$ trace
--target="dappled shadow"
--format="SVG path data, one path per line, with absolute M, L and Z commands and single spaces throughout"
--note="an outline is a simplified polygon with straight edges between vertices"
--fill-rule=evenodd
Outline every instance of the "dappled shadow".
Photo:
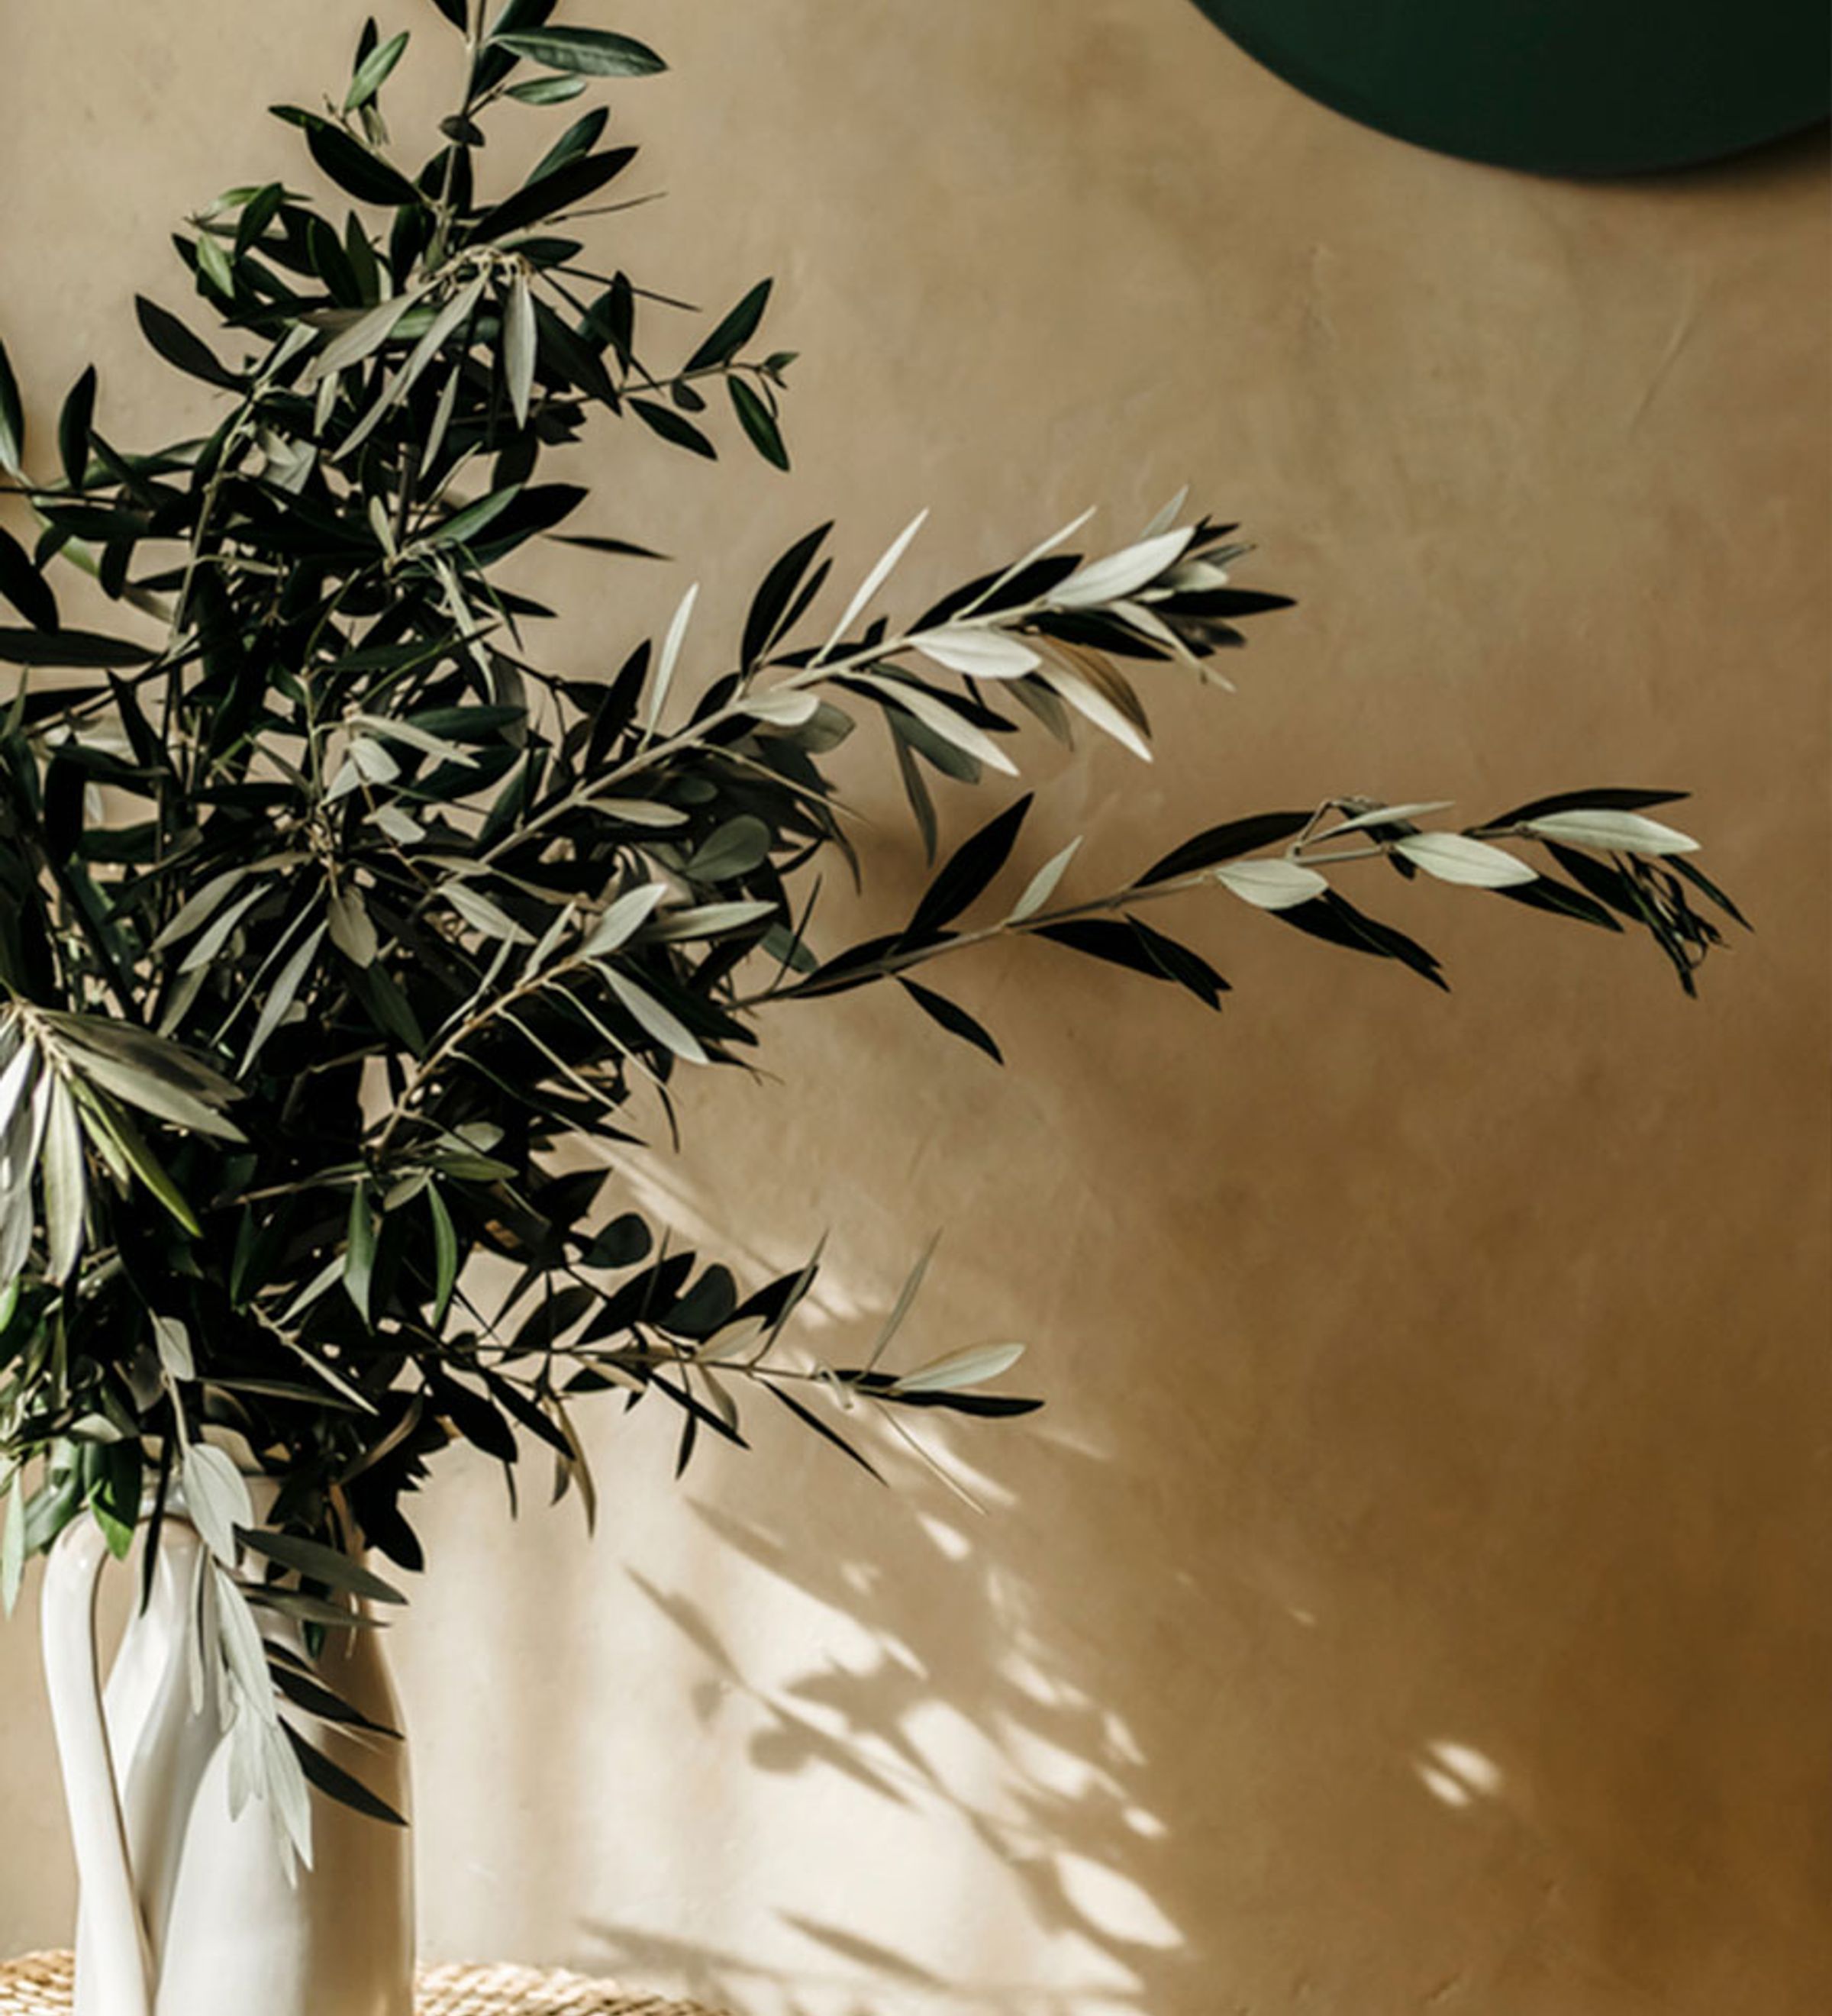
M 1196 2005 L 1200 1940 L 1161 1905 L 1175 1850 L 1166 1823 L 1146 1804 L 1150 1764 L 1123 1719 L 1075 1676 L 1073 1659 L 1038 1627 L 1038 1607 L 1010 1565 L 981 1547 L 987 1523 L 954 1506 L 912 1513 L 887 1552 L 876 1531 L 869 1561 L 851 1550 L 790 1546 L 765 1525 L 696 1498 L 693 1508 L 708 1537 L 805 1602 L 851 1620 L 845 1655 L 820 1648 L 798 1668 L 756 1683 L 700 1602 L 631 1568 L 630 1581 L 697 1652 L 705 1669 L 693 1699 L 701 1725 L 754 1772 L 779 1777 L 831 1775 L 857 1795 L 906 1809 L 974 1885 L 1005 1878 L 997 1910 L 967 1978 L 877 1926 L 899 1920 L 881 1909 L 894 1873 L 869 1867 L 825 1916 L 780 1906 L 774 1917 L 808 1948 L 805 1969 L 765 1964 L 748 1953 L 686 1942 L 621 1918 L 588 1922 L 608 1967 L 748 2013 L 889 2008 L 1019 2016 L 1078 2009 L 1150 2010 Z M 1058 1449 L 1050 1460 L 1099 1467 Z

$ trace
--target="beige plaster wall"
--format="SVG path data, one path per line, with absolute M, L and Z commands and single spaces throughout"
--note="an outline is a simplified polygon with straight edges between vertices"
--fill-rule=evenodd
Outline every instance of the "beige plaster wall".
M 397 1646 L 416 1740 L 427 1945 L 606 1967 L 761 2016 L 1371 2016 L 1441 2007 L 1480 2016 L 1802 2016 L 1832 2004 L 1827 1824 L 1827 254 L 1822 144 L 1641 185 L 1563 185 L 1434 158 L 1343 123 L 1260 74 L 1182 0 L 731 0 L 690 8 L 637 0 L 603 16 L 664 45 L 676 71 L 616 101 L 671 203 L 621 227 L 646 276 L 724 297 L 772 272 L 796 368 L 795 475 L 686 466 L 613 429 L 592 450 L 599 524 L 681 556 L 667 576 L 553 563 L 548 584 L 580 614 L 554 650 L 589 669 L 702 574 L 716 625 L 791 535 L 836 513 L 855 571 L 922 503 L 935 513 L 905 592 L 937 588 L 1099 501 L 1117 539 L 1184 481 L 1262 541 L 1254 574 L 1303 604 L 1257 629 L 1233 700 L 1154 692 L 1161 759 L 1049 758 L 1028 861 L 1085 832 L 1089 873 L 1116 876 L 1210 819 L 1348 789 L 1496 808 L 1546 788 L 1629 779 L 1697 787 L 1687 816 L 1761 927 L 1686 1004 L 1653 952 L 1449 891 L 1394 889 L 1385 909 L 1449 957 L 1456 996 L 1313 945 L 1218 898 L 1181 919 L 1238 988 L 1223 1020 L 1041 947 L 962 969 L 961 993 L 1006 1039 L 1002 1076 L 888 999 L 783 1013 L 768 1082 L 696 1084 L 688 1154 L 631 1165 L 630 1184 L 761 1263 L 790 1263 L 831 1226 L 830 1335 L 869 1323 L 933 1227 L 946 1228 L 912 1348 L 1021 1334 L 1052 1406 L 1035 1424 L 952 1438 L 988 1511 L 973 1516 L 906 1463 L 893 1496 L 768 1422 L 751 1460 L 710 1457 L 676 1490 L 659 1424 L 596 1421 L 605 1529 L 588 1545 L 570 1510 L 508 1526 L 495 1478 L 456 1466 L 427 1503 L 434 1565 Z M 187 396 L 137 347 L 131 291 L 179 292 L 162 234 L 219 185 L 302 167 L 261 106 L 334 84 L 363 9 L 343 1 L 11 3 L 0 9 L 0 325 L 41 418 L 91 355 L 116 434 L 180 421 Z M 63 1939 L 72 1905 L 28 1618 L 0 1634 L 0 1950 Z M 889 902 L 919 871 L 893 819 L 870 851 Z

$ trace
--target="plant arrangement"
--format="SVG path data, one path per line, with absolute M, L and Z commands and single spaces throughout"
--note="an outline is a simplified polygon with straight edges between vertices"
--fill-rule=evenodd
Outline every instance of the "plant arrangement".
M 858 866 L 830 758 L 855 731 L 882 741 L 933 863 L 941 848 L 933 790 L 1013 778 L 1028 734 L 1100 733 L 1150 755 L 1138 676 L 1201 679 L 1282 597 L 1236 585 L 1234 528 L 1172 508 L 1132 541 L 1091 556 L 1073 547 L 1084 520 L 912 615 L 881 613 L 919 517 L 862 580 L 830 589 L 824 527 L 797 541 L 767 574 L 738 638 L 706 636 L 689 589 L 665 634 L 584 680 L 542 668 L 540 604 L 516 585 L 518 553 L 554 538 L 627 569 L 656 558 L 597 524 L 585 487 L 538 479 L 542 457 L 608 414 L 633 448 L 711 458 L 727 444 L 787 468 L 780 406 L 792 354 L 761 344 L 768 281 L 696 335 L 683 305 L 630 276 L 579 227 L 617 203 L 636 150 L 606 140 L 603 107 L 574 117 L 520 176 L 499 175 L 531 113 L 664 66 L 628 37 L 552 22 L 552 0 L 509 0 L 490 26 L 463 0 L 434 0 L 462 43 L 461 98 L 423 166 L 398 164 L 380 97 L 409 38 L 365 29 L 347 89 L 322 109 L 276 108 L 351 209 L 341 218 L 282 182 L 231 189 L 178 237 L 192 319 L 142 299 L 139 326 L 165 362 L 222 395 L 208 436 L 137 452 L 110 437 L 85 369 L 38 449 L 0 351 L 0 450 L 25 543 L 0 529 L 0 590 L 20 617 L 0 638 L 0 1582 L 10 1604 L 26 1557 L 89 1517 L 120 1555 L 182 1507 L 212 1550 L 201 1640 L 221 1667 L 240 1771 L 303 1852 L 304 1783 L 373 1812 L 380 1803 L 293 1726 L 347 1712 L 270 1629 L 350 1630 L 394 1592 L 359 1557 L 422 1565 L 405 1503 L 450 1445 L 470 1442 L 516 1475 L 532 1453 L 592 1503 L 576 1407 L 599 1391 L 678 1417 L 682 1466 L 703 1438 L 743 1445 L 742 1399 L 760 1398 L 869 1467 L 851 1424 L 932 1409 L 999 1417 L 1037 1404 L 987 1388 L 1020 1347 L 974 1345 L 901 1371 L 891 1349 L 922 1268 L 856 1363 L 816 1362 L 792 1329 L 817 1265 L 753 1287 L 643 1221 L 575 1151 L 649 1139 L 680 1073 L 744 1063 L 789 1005 L 890 981 L 939 1029 L 998 1059 L 995 1038 L 931 980 L 938 963 L 998 938 L 1121 966 L 1218 1009 L 1227 982 L 1144 909 L 1199 891 L 1443 985 L 1433 956 L 1343 892 L 1380 864 L 1656 941 L 1687 988 L 1729 904 L 1690 861 L 1694 841 L 1647 815 L 1673 792 L 1598 789 L 1547 797 L 1460 830 L 1427 823 L 1448 808 L 1345 797 L 1230 819 L 1173 847 L 1118 889 L 1072 895 L 1072 844 L 997 896 L 1031 801 L 1017 797 L 945 856 L 911 913 L 861 943 L 830 943 L 816 899 L 829 863 Z M 56 575 L 79 570 L 121 614 L 105 633 L 62 621 Z M 249 1478 L 278 1487 L 258 1517 Z

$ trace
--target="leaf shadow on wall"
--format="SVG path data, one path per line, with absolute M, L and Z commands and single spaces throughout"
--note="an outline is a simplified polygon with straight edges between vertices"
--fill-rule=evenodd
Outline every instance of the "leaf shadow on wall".
M 830 1917 L 783 1908 L 775 1915 L 808 1946 L 808 1967 L 790 1975 L 736 1951 L 719 1951 L 621 1922 L 588 1921 L 603 1963 L 632 1979 L 670 1983 L 719 2006 L 743 2011 L 767 1990 L 770 2011 L 835 2010 L 880 2016 L 881 1992 L 893 2007 L 1035 2016 L 1060 2009 L 1149 2010 L 1182 2006 L 1199 1971 L 1197 1943 L 1172 1914 L 1195 1903 L 1175 1897 L 1175 1849 L 1165 1823 L 1147 1803 L 1152 1767 L 1122 1717 L 1073 1676 L 1008 1562 L 989 1559 L 952 1519 L 934 1511 L 909 1518 L 905 1543 L 858 1553 L 788 1548 L 763 1525 L 696 1500 L 693 1508 L 711 1539 L 805 1599 L 848 1618 L 848 1651 L 869 1642 L 865 1658 L 822 1655 L 774 1687 L 754 1686 L 700 1603 L 630 1568 L 629 1580 L 704 1657 L 707 1675 L 693 1696 L 698 1719 L 736 1752 L 733 1718 L 743 1716 L 743 1766 L 779 1777 L 832 1773 L 874 1799 L 909 1809 L 920 1825 L 971 1838 L 948 1854 L 1010 1872 L 1029 1924 L 1006 1956 L 981 1946 L 970 1981 L 869 1931 L 882 1897 L 835 1895 Z M 1012 1953 L 1037 1952 L 1050 1957 L 1008 1979 Z M 861 1878 L 882 1887 L 883 1869 Z

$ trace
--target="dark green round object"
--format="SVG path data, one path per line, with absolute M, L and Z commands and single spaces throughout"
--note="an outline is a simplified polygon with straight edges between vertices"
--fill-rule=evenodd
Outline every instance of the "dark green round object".
M 1610 175 L 1674 168 L 1718 158 L 1812 126 L 1832 110 L 1832 9 L 1822 0 L 1195 0 L 1244 49 L 1288 81 L 1337 110 L 1391 135 L 1443 152 L 1499 164 L 1556 174 Z

